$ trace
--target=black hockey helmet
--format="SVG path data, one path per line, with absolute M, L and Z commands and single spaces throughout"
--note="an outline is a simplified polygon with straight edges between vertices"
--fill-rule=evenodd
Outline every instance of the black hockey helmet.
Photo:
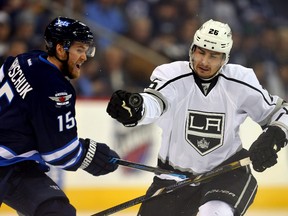
M 82 42 L 89 45 L 89 48 L 86 54 L 89 57 L 93 57 L 95 53 L 94 37 L 88 26 L 81 22 L 80 21 L 65 17 L 57 17 L 47 26 L 44 34 L 44 38 L 46 43 L 46 47 L 50 55 L 55 55 L 55 49 L 57 44 L 61 43 L 66 51 L 68 51 L 71 44 L 75 41 Z

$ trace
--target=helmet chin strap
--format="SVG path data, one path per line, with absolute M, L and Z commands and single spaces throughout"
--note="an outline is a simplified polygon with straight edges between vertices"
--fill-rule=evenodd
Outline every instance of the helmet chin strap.
M 69 75 L 68 66 L 69 55 L 69 51 L 65 51 L 67 55 L 67 58 L 65 60 L 61 60 L 57 55 L 56 53 L 55 58 L 60 62 L 61 62 L 63 67 L 61 71 L 65 77 L 69 77 L 70 79 Z

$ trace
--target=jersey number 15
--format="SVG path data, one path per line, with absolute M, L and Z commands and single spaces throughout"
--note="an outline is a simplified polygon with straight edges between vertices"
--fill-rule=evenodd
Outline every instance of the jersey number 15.
M 65 129 L 70 129 L 74 127 L 75 125 L 75 120 L 74 116 L 71 116 L 71 111 L 70 111 L 64 115 L 61 115 L 56 118 L 58 118 L 59 128 L 59 132 L 62 132 L 64 129 L 64 125 L 65 127 Z

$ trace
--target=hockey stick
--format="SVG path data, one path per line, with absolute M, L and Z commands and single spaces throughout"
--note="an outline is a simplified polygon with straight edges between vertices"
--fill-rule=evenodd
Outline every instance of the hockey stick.
M 175 190 L 191 184 L 202 183 L 211 180 L 211 178 L 236 169 L 245 166 L 249 165 L 251 162 L 249 157 L 242 159 L 216 168 L 208 172 L 199 175 L 194 178 L 189 178 L 185 179 L 167 187 L 164 187 L 159 189 L 155 192 L 156 193 L 143 195 L 123 203 L 107 209 L 95 214 L 91 215 L 92 216 L 105 216 L 110 215 L 117 212 L 133 206 L 141 203 L 156 197 L 160 195 L 169 193 Z
M 182 179 L 185 179 L 189 177 L 186 175 L 174 172 L 174 171 L 162 169 L 157 167 L 148 166 L 146 165 L 133 162 L 120 159 L 116 158 L 111 158 L 110 161 L 112 163 L 114 163 L 131 168 L 138 169 L 138 170 L 142 170 L 150 172 L 157 174 L 167 174 L 172 175 L 178 177 Z

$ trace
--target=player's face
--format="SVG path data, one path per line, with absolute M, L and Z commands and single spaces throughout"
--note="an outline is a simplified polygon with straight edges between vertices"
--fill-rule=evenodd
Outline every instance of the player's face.
M 74 79 L 79 77 L 80 75 L 80 70 L 81 66 L 87 59 L 86 53 L 89 47 L 87 44 L 79 42 L 73 42 L 69 49 L 68 69 L 68 74 L 67 74 L 70 79 Z
M 225 54 L 213 51 L 211 51 L 200 47 L 196 47 L 192 55 L 193 67 L 195 72 L 200 78 L 207 79 L 213 77 L 224 63 L 225 59 Z

